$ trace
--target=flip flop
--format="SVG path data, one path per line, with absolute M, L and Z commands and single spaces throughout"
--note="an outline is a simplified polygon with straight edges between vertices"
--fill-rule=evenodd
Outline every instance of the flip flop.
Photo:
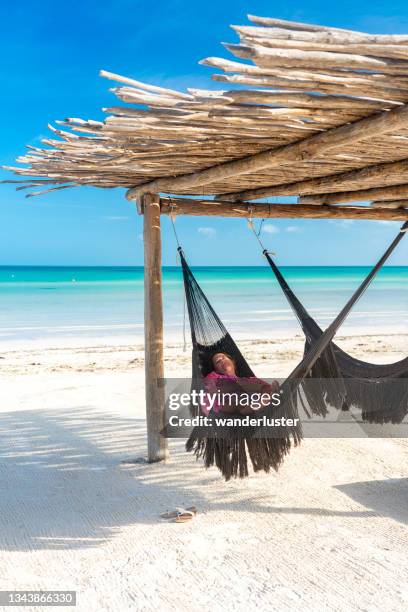
M 170 522 L 179 523 L 183 523 L 188 521 L 192 519 L 195 515 L 193 512 L 190 512 L 186 510 L 185 512 L 181 513 L 174 519 Z
M 197 513 L 197 508 L 194 506 L 186 508 L 179 507 L 172 511 L 168 511 L 160 515 L 161 518 L 175 522 L 185 522 L 192 519 Z

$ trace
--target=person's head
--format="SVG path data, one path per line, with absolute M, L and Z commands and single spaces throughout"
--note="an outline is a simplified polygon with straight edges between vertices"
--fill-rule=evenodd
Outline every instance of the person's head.
M 235 366 L 235 362 L 233 358 L 226 353 L 218 352 L 220 353 L 215 353 L 212 357 L 212 361 L 214 369 L 217 373 L 226 375 L 230 375 L 234 376 L 236 375 Z

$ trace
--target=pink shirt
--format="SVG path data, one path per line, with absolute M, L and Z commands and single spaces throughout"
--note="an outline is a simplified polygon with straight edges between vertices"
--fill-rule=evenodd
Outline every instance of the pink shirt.
M 239 381 L 249 381 L 267 386 L 273 389 L 273 387 L 268 383 L 254 376 L 250 377 L 240 377 L 231 375 L 221 374 L 213 371 L 204 378 L 204 389 L 206 393 L 213 394 L 220 390 L 222 391 L 223 384 L 228 383 L 232 384 L 237 383 L 239 386 Z M 201 406 L 202 412 L 207 416 L 211 410 L 211 404 L 207 396 Z M 216 399 L 213 408 L 214 412 L 219 413 L 221 407 Z M 237 388 L 237 392 L 242 391 L 238 386 Z

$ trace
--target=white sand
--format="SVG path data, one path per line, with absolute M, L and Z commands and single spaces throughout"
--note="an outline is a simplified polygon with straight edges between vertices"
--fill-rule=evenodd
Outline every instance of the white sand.
M 78 592 L 78 610 L 88 612 L 135 610 L 193 611 L 214 610 L 300 610 L 304 611 L 399 610 L 408 608 L 407 559 L 408 486 L 407 471 L 407 439 L 308 439 L 290 454 L 279 474 L 256 474 L 245 480 L 225 483 L 215 468 L 207 471 L 183 450 L 183 441 L 171 441 L 171 460 L 166 464 L 124 466 L 120 460 L 146 455 L 145 436 L 142 347 L 100 345 L 80 348 L 15 347 L 0 353 L 1 382 L 0 441 L 0 589 L 72 589 Z M 260 376 L 285 376 L 302 353 L 301 336 L 294 339 L 242 343 L 244 351 Z M 406 335 L 340 337 L 339 343 L 354 354 L 375 362 L 399 360 L 408 346 Z M 166 368 L 170 376 L 189 376 L 189 355 L 175 345 L 166 349 Z M 157 518 L 162 511 L 182 505 L 197 505 L 200 514 L 187 524 L 165 524 Z

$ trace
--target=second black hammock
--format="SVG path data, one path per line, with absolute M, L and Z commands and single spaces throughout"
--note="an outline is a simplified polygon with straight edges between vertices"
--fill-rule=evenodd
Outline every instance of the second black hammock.
M 309 371 L 308 376 L 321 384 L 304 386 L 309 405 L 313 405 L 316 413 L 326 414 L 325 402 L 339 409 L 347 410 L 351 405 L 360 409 L 363 421 L 373 423 L 401 423 L 408 411 L 407 401 L 408 357 L 394 363 L 386 364 L 375 364 L 366 362 L 351 356 L 334 343 L 331 342 Z M 263 249 L 263 254 L 267 260 L 305 335 L 305 355 L 322 332 L 321 328 L 302 304 L 288 284 L 267 250 Z M 408 225 L 406 222 L 400 231 L 400 238 L 408 229 Z M 344 385 L 337 384 L 340 379 L 344 379 Z
M 318 360 L 328 348 L 337 331 L 355 304 L 396 247 L 404 235 L 403 231 L 408 225 L 406 224 L 334 320 L 324 332 L 315 333 L 302 360 L 281 386 L 281 403 L 279 407 L 270 405 L 257 411 L 257 417 L 264 416 L 274 418 L 286 417 L 294 422 L 293 426 L 280 427 L 277 434 L 259 427 L 219 427 L 214 419 L 208 428 L 198 427 L 194 428 L 186 444 L 186 450 L 194 452 L 197 458 L 203 458 L 206 467 L 216 464 L 227 480 L 233 477 L 244 477 L 248 475 L 248 459 L 255 471 L 263 470 L 267 472 L 272 468 L 277 470 L 294 442 L 296 446 L 302 438 L 302 429 L 298 421 L 297 400 L 304 380 Z M 192 385 L 198 388 L 211 368 L 211 357 L 217 352 L 224 352 L 233 356 L 236 366 L 237 377 L 252 377 L 253 373 L 238 347 L 214 310 L 199 285 L 187 263 L 181 248 L 179 247 L 192 340 Z M 333 352 L 329 347 L 329 359 Z

